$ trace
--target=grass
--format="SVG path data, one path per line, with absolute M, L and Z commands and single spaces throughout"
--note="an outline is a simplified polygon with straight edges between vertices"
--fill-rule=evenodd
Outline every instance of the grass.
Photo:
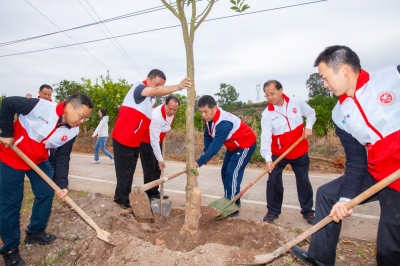
M 21 208 L 21 212 L 24 212 L 31 211 L 34 199 L 34 197 L 31 186 L 30 182 L 26 179 L 24 182 L 24 196 Z M 69 190 L 68 196 L 75 200 L 81 198 L 86 197 L 89 193 L 90 192 L 82 191 Z M 63 204 L 56 196 L 54 196 L 53 201 L 53 207 Z
M 304 232 L 304 230 L 300 228 L 296 228 L 295 231 L 298 235 L 299 235 Z
M 364 252 L 362 249 L 358 248 L 357 247 L 355 251 L 359 254 L 361 255 L 365 253 Z

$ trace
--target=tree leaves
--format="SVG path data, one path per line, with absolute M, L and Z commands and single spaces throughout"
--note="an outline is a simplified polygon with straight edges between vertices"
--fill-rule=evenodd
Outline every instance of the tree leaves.
M 230 0 L 230 1 L 233 6 L 232 5 L 231 9 L 237 12 L 241 13 L 250 8 L 250 6 L 246 4 L 244 4 L 245 0 Z

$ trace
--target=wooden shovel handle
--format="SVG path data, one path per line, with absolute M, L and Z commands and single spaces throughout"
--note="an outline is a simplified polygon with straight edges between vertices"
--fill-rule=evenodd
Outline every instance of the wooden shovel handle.
M 261 261 L 264 257 L 270 259 L 271 255 L 275 258 L 284 253 L 294 246 L 319 230 L 328 224 L 332 221 L 332 217 L 326 216 L 325 218 L 292 240 L 288 242 L 281 247 L 274 251 L 273 253 L 256 256 L 257 261 Z M 393 173 L 371 187 L 354 198 L 350 201 L 345 204 L 347 209 L 351 209 L 362 202 L 369 198 L 389 185 L 400 178 L 400 169 L 399 169 Z
M 154 181 L 144 184 L 141 188 L 142 191 L 146 191 L 152 188 L 165 182 L 166 182 L 163 177 Z M 184 169 L 167 177 L 165 177 L 166 180 L 168 181 L 176 177 L 185 173 L 186 173 L 186 169 Z
M 253 180 L 241 191 L 230 201 L 234 202 L 237 200 L 249 189 L 260 179 L 266 174 L 267 174 L 269 170 L 267 169 L 266 169 L 261 173 Z M 272 166 L 274 166 L 278 163 L 290 152 L 304 139 L 304 134 L 294 143 L 280 156 L 272 163 Z
M 53 188 L 53 190 L 57 191 L 61 190 L 58 185 L 55 184 L 53 180 L 48 177 L 34 162 L 28 157 L 17 147 L 13 145 L 11 149 L 19 155 L 37 174 L 49 185 Z M 98 234 L 103 234 L 102 229 L 100 229 L 98 225 L 76 204 L 69 196 L 65 196 L 64 198 L 67 203 L 88 223 L 91 227 L 95 229 Z

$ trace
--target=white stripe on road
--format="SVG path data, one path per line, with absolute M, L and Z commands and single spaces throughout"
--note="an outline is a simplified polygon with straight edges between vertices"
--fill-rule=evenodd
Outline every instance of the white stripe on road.
M 309 175 L 309 177 L 316 178 L 335 179 L 338 177 L 339 177 L 339 175 L 335 176 L 321 175 Z M 215 169 L 219 170 L 222 168 L 213 166 L 203 165 L 201 169 Z M 167 165 L 176 166 L 185 166 L 185 163 L 170 163 L 169 161 L 165 161 L 168 162 Z M 257 170 L 245 169 L 245 172 L 254 173 L 260 173 L 264 170 Z M 73 153 L 72 155 L 77 156 L 89 157 L 93 157 L 93 155 L 77 154 Z M 286 175 L 290 175 L 294 176 L 294 173 L 287 173 L 285 172 L 282 174 Z M 105 155 L 104 158 L 107 158 Z M 140 161 L 140 160 L 141 159 L 137 160 Z
M 76 179 L 80 179 L 92 181 L 96 182 L 105 183 L 116 184 L 116 182 L 114 181 L 105 180 L 93 178 L 78 176 L 74 175 L 70 175 L 68 176 Z M 370 215 L 354 213 L 353 212 L 352 216 L 369 219 L 372 219 L 379 220 L 379 216 Z M 241 202 L 249 203 L 254 204 L 266 206 L 266 202 L 249 200 L 241 199 Z M 186 194 L 186 192 L 184 191 L 169 189 L 163 189 L 167 192 L 169 192 L 179 194 Z M 209 198 L 218 199 L 222 197 L 208 194 L 202 194 L 202 197 Z M 283 204 L 282 206 L 283 208 L 296 209 L 300 210 L 300 207 L 292 205 L 287 205 Z

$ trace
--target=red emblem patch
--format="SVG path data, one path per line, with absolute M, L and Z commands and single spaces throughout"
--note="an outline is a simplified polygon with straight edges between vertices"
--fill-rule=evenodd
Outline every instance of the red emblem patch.
M 62 142 L 66 142 L 68 140 L 68 136 L 67 135 L 63 135 L 62 137 L 61 135 L 61 140 Z
M 294 107 L 292 111 L 294 112 L 292 113 L 297 113 L 297 109 L 295 108 Z
M 384 91 L 380 93 L 379 93 L 377 97 L 377 102 L 381 105 L 382 105 L 386 106 L 391 105 L 395 102 L 396 98 L 394 93 L 390 91 Z

